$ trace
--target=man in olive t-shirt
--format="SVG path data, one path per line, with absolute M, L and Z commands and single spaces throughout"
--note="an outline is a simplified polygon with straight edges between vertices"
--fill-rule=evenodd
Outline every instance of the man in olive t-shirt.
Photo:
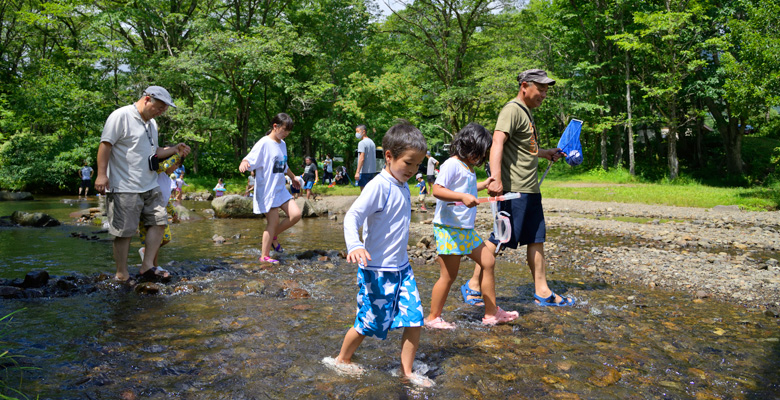
M 495 196 L 510 192 L 517 192 L 522 194 L 520 198 L 499 203 L 499 210 L 509 213 L 512 225 L 510 241 L 501 246 L 515 248 L 519 245 L 527 245 L 527 259 L 535 287 L 534 301 L 541 306 L 566 306 L 575 304 L 573 299 L 559 296 L 552 292 L 547 283 L 544 255 L 544 243 L 546 236 L 546 231 L 537 172 L 539 156 L 554 161 L 565 155 L 558 149 L 539 149 L 538 135 L 531 110 L 540 106 L 547 95 L 548 87 L 556 84 L 543 70 L 531 69 L 517 75 L 520 86 L 518 96 L 506 104 L 499 114 L 493 136 L 493 141 L 489 157 L 492 175 L 495 179 L 488 186 L 489 195 Z M 481 267 L 477 264 L 473 277 L 463 287 L 464 300 L 473 303 L 479 298 L 473 292 L 479 292 Z M 487 248 L 493 253 L 499 242 L 492 236 L 485 243 Z

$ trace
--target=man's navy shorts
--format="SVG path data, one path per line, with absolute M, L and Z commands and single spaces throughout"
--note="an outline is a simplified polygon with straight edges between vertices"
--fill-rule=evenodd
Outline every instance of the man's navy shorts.
M 544 243 L 546 238 L 546 228 L 542 206 L 542 198 L 540 193 L 522 193 L 520 198 L 499 202 L 499 210 L 507 212 L 511 221 L 511 233 L 509 241 L 501 246 L 515 249 L 519 246 L 535 243 Z M 497 245 L 499 242 L 495 238 L 493 232 L 488 240 L 492 243 Z
M 371 181 L 377 174 L 378 173 L 361 173 L 359 178 L 358 185 L 359 187 L 363 187 L 367 185 L 367 183 Z

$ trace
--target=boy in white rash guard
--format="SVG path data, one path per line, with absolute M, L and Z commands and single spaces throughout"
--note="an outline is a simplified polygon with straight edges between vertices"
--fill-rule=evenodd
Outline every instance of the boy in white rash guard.
M 390 329 L 403 328 L 400 374 L 416 385 L 433 386 L 434 382 L 424 376 L 413 373 L 412 367 L 423 323 L 423 310 L 413 272 L 408 259 L 407 247 L 411 214 L 411 196 L 407 181 L 416 174 L 418 166 L 424 157 L 427 147 L 424 137 L 416 127 L 404 121 L 390 128 L 384 138 L 382 144 L 385 154 L 386 166 L 377 177 L 370 181 L 344 217 L 344 231 L 348 252 L 347 261 L 359 263 L 357 278 L 359 289 L 357 297 L 357 314 L 353 327 L 347 332 L 339 354 L 335 360 L 327 358 L 323 361 L 338 371 L 348 373 L 361 373 L 363 368 L 351 362 L 352 356 L 367 335 L 385 339 Z M 360 241 L 358 230 L 364 223 L 364 242 Z

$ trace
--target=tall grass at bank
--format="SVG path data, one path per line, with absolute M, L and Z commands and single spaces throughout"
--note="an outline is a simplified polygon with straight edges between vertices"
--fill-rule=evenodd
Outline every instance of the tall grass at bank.
M 20 390 L 23 386 L 23 373 L 34 368 L 21 366 L 16 360 L 14 356 L 7 350 L 0 350 L 0 400 L 26 400 L 30 398 Z M 9 324 L 14 314 L 25 309 L 19 309 L 0 318 L 0 344 L 4 344 L 1 339 L 5 336 L 10 329 Z

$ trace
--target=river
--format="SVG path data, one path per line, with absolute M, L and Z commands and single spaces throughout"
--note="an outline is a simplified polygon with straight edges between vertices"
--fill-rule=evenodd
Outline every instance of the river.
M 496 290 L 501 308 L 520 311 L 521 317 L 511 324 L 486 329 L 479 322 L 481 309 L 462 303 L 458 289 L 474 264 L 466 262 L 445 306 L 444 317 L 459 327 L 453 331 L 424 331 L 417 356 L 418 368 L 437 383 L 431 390 L 408 386 L 391 375 L 398 366 L 400 332 L 392 332 L 386 341 L 366 338 L 353 359 L 366 367 L 367 373 L 359 378 L 339 376 L 321 364 L 322 357 L 335 356 L 355 316 L 355 268 L 337 255 L 344 247 L 340 222 L 324 218 L 305 219 L 280 238 L 286 250 L 281 265 L 268 268 L 255 262 L 264 220 L 219 220 L 200 217 L 172 226 L 173 242 L 161 250 L 160 262 L 178 275 L 162 295 L 141 295 L 123 286 L 51 299 L 2 300 L 2 315 L 17 311 L 3 326 L 2 344 L 27 370 L 10 369 L 4 384 L 20 388 L 29 396 L 44 399 L 114 399 L 118 398 L 181 399 L 389 399 L 418 398 L 465 399 L 648 399 L 763 399 L 780 398 L 780 325 L 774 315 L 712 299 L 692 301 L 690 294 L 627 284 L 611 284 L 580 269 L 562 266 L 549 270 L 550 285 L 558 292 L 578 299 L 574 308 L 539 308 L 532 303 L 532 283 L 526 266 L 498 260 Z M 87 240 L 71 237 L 72 231 L 106 239 L 96 226 L 74 226 L 67 214 L 97 202 L 64 202 L 65 198 L 46 198 L 32 202 L 0 203 L 0 216 L 15 210 L 48 212 L 66 224 L 55 228 L 0 228 L 0 278 L 21 278 L 28 270 L 44 268 L 54 275 L 112 273 L 111 244 L 105 240 Z M 414 265 L 424 307 L 428 310 L 431 289 L 438 276 L 438 265 Z M 197 217 L 208 203 L 184 202 Z M 130 254 L 131 272 L 138 268 L 137 240 Z M 210 238 L 217 233 L 229 241 L 217 246 Z M 320 250 L 309 258 L 295 257 L 308 250 Z M 553 230 L 548 236 L 549 241 L 564 240 Z

